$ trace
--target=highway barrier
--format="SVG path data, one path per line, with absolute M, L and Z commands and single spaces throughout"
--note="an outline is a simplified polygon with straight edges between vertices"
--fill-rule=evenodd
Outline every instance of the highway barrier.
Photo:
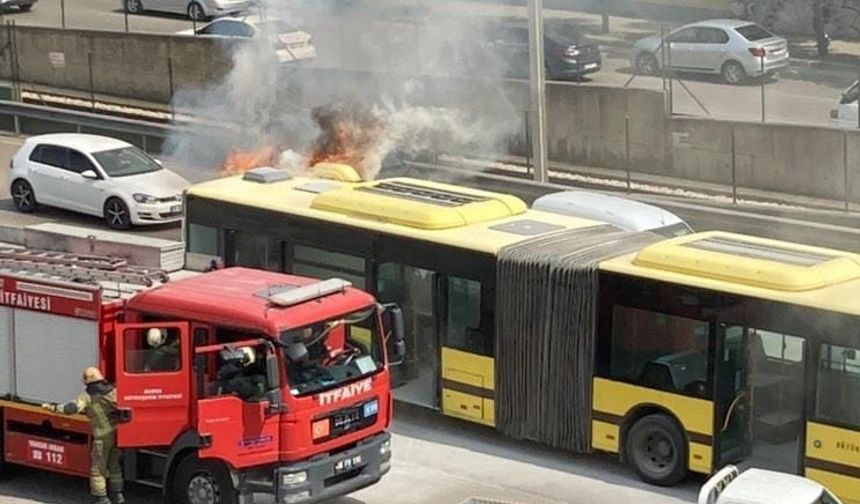
M 661 91 L 552 82 L 547 86 L 549 160 L 579 166 L 605 168 L 638 174 L 668 177 L 696 183 L 730 185 L 736 197 L 759 191 L 789 194 L 821 201 L 825 207 L 849 209 L 860 204 L 860 131 L 775 123 L 750 123 L 669 114 L 666 95 Z M 219 81 L 229 68 L 228 50 L 240 41 L 225 42 L 166 35 L 16 27 L 6 32 L 16 50 L 18 66 L 0 64 L 0 77 L 16 77 L 24 85 L 46 86 L 51 89 L 68 89 L 168 103 L 175 89 L 202 87 Z M 528 82 L 515 80 L 445 78 L 423 75 L 422 97 L 416 99 L 417 104 L 456 106 L 496 124 L 489 114 L 521 114 L 522 127 L 510 144 L 511 154 L 527 155 L 526 114 L 528 99 Z M 171 125 L 117 118 L 107 118 L 81 111 L 58 114 L 49 107 L 28 107 L 0 100 L 0 130 L 29 134 L 56 131 L 107 133 L 123 138 L 151 152 L 161 153 Z M 309 103 L 321 97 L 310 95 L 325 82 L 325 92 L 336 97 L 363 81 L 374 84 L 386 78 L 357 69 L 305 67 L 289 68 L 296 80 L 318 84 L 304 88 L 300 103 Z M 279 96 L 275 103 L 291 103 Z M 182 128 L 201 126 L 182 124 Z

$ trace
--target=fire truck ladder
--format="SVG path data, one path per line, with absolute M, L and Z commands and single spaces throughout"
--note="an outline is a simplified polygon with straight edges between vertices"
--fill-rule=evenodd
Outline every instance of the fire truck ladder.
M 135 285 L 150 286 L 168 281 L 167 272 L 163 270 L 129 265 L 125 259 L 107 256 L 74 254 L 59 252 L 5 247 L 0 249 L 0 268 L 15 272 L 23 272 L 40 274 L 78 283 L 87 283 L 112 282 Z

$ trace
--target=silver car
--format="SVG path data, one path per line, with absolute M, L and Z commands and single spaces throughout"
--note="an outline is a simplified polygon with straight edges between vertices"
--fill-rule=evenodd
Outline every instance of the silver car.
M 749 78 L 769 76 L 789 65 L 789 53 L 786 39 L 776 36 L 762 26 L 742 20 L 720 19 L 690 24 L 671 31 L 666 37 L 669 43 L 664 51 L 659 35 L 647 37 L 638 41 L 633 47 L 632 64 L 637 73 L 651 75 L 659 72 L 665 60 L 667 67 L 677 71 L 714 74 L 720 74 L 728 84 L 738 84 Z
M 196 21 L 204 21 L 210 18 L 244 12 L 256 4 L 253 0 L 122 0 L 123 7 L 129 14 L 138 14 L 146 11 L 155 12 L 153 11 L 177 14 L 185 14 L 190 18 Z

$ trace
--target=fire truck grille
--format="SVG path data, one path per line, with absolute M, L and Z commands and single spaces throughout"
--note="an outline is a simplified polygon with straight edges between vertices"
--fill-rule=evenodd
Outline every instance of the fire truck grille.
M 329 435 L 315 440 L 314 443 L 321 443 L 365 428 L 373 425 L 376 421 L 378 416 L 375 409 L 372 414 L 368 414 L 367 405 L 378 401 L 377 398 L 354 406 L 340 409 L 335 411 L 328 416 L 329 426 Z

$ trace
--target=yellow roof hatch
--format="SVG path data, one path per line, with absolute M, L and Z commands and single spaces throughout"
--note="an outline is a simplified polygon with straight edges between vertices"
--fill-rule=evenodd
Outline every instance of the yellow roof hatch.
M 860 278 L 860 256 L 850 253 L 755 237 L 721 232 L 707 232 L 689 235 L 656 243 L 641 250 L 632 262 L 636 265 L 781 291 L 802 291 L 811 290 Z
M 394 178 L 353 185 L 345 185 L 337 190 L 323 192 L 313 199 L 311 208 L 333 212 L 427 230 L 447 229 L 514 216 L 526 212 L 527 206 L 522 200 L 510 195 L 482 191 L 409 178 Z

